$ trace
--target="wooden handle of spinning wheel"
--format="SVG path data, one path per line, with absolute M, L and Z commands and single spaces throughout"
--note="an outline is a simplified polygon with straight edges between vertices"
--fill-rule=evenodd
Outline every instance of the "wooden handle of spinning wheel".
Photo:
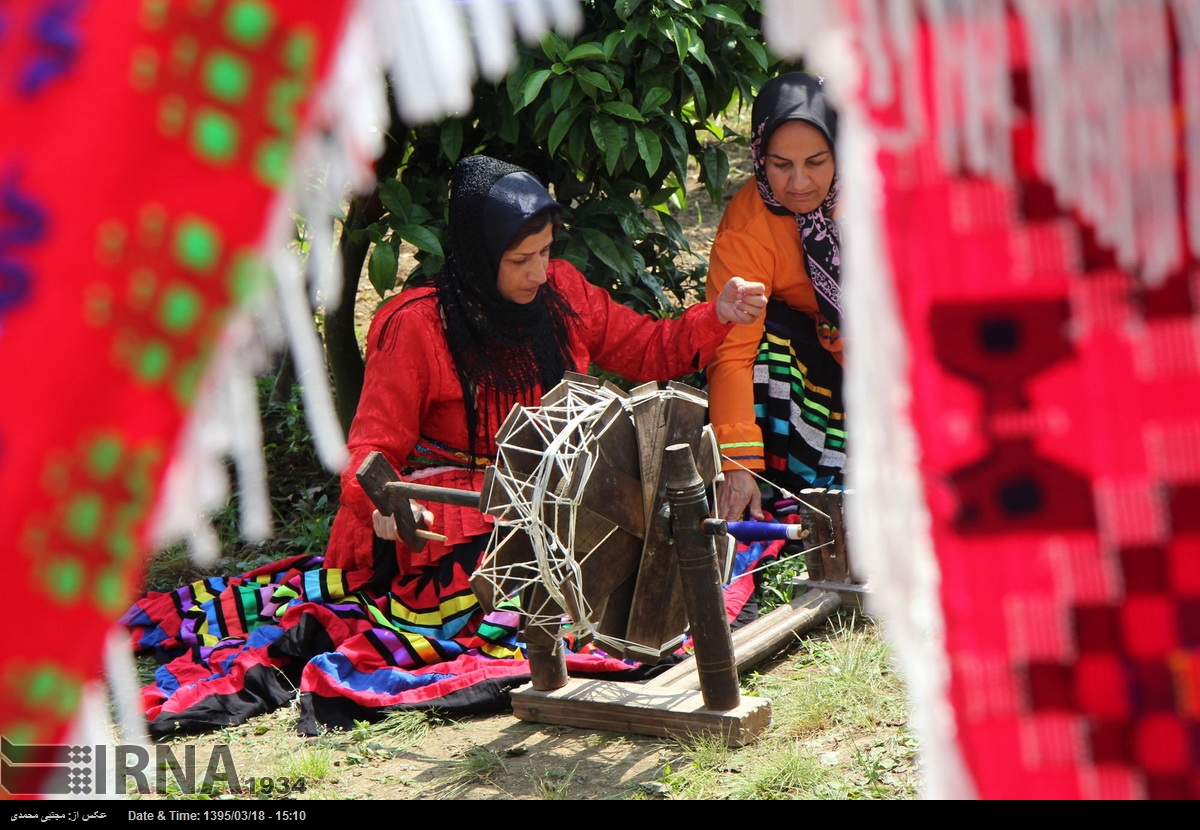
M 356 473 L 356 478 L 381 514 L 394 517 L 401 540 L 411 551 L 418 552 L 424 549 L 427 538 L 443 538 L 419 528 L 408 498 L 387 485 L 401 482 L 398 475 L 384 456 L 377 451 L 373 451 L 363 461 Z

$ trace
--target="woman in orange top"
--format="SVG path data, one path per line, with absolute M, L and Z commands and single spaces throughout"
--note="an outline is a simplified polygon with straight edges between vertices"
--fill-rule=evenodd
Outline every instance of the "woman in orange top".
M 726 209 L 711 251 L 707 293 L 713 299 L 734 276 L 764 284 L 770 300 L 765 320 L 736 329 L 724 340 L 708 370 L 711 416 L 721 447 L 725 479 L 718 489 L 718 511 L 725 518 L 740 518 L 747 509 L 754 518 L 763 518 L 757 475 L 791 492 L 809 486 L 840 487 L 845 459 L 845 420 L 842 399 L 842 355 L 839 233 L 834 217 L 838 196 L 835 153 L 837 119 L 818 76 L 797 72 L 776 77 L 762 87 L 753 107 L 751 145 L 755 177 L 742 188 Z

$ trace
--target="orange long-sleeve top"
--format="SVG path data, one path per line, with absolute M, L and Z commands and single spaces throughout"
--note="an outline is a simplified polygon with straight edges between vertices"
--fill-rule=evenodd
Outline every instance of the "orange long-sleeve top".
M 715 300 L 728 280 L 735 276 L 763 283 L 768 299 L 778 300 L 814 319 L 814 327 L 825 320 L 819 311 L 816 295 L 805 268 L 803 246 L 794 216 L 770 213 L 760 197 L 754 178 L 742 187 L 727 206 L 711 249 L 706 290 L 707 299 Z M 715 357 L 707 369 L 710 419 L 716 432 L 726 471 L 744 467 L 758 472 L 765 469 L 762 433 L 755 419 L 753 385 L 754 359 L 764 332 L 765 316 L 753 324 L 735 327 L 717 349 Z M 841 363 L 841 339 L 830 349 Z

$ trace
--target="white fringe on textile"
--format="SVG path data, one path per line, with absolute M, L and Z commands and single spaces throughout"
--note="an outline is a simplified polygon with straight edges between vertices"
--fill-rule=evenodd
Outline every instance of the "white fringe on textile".
M 861 43 L 859 58 L 865 65 L 864 94 L 870 105 L 880 107 L 898 102 L 901 108 L 897 122 L 891 125 L 876 125 L 874 131 L 880 146 L 898 149 L 910 145 L 923 134 L 926 128 L 920 94 L 920 74 L 914 70 L 917 59 L 915 43 L 916 10 L 912 3 L 887 0 L 860 0 L 854 9 L 860 20 L 856 28 L 856 34 Z
M 1010 7 L 1000 0 L 842 0 L 838 5 L 813 0 L 764 0 L 764 22 L 768 44 L 780 55 L 804 58 L 809 70 L 828 74 L 842 111 L 838 155 L 843 187 L 846 326 L 855 369 L 847 374 L 846 402 L 855 419 L 855 450 L 847 474 L 857 499 L 846 507 L 859 555 L 875 589 L 873 608 L 882 614 L 913 697 L 913 723 L 921 733 L 926 797 L 968 798 L 974 790 L 955 741 L 953 716 L 946 694 L 949 672 L 943 645 L 937 569 L 916 462 L 919 450 L 908 412 L 907 349 L 889 275 L 879 203 L 883 195 L 873 148 L 897 146 L 924 130 L 914 23 L 919 16 L 929 25 L 938 72 L 933 91 L 941 158 L 948 169 L 1009 179 L 1014 171 L 1010 132 L 1015 117 L 1010 80 L 1008 10 L 1015 10 L 1028 43 L 1039 169 L 1054 188 L 1060 202 L 1095 226 L 1099 240 L 1115 248 L 1121 265 L 1154 287 L 1184 262 L 1183 227 L 1192 252 L 1200 254 L 1200 165 L 1189 163 L 1183 201 L 1177 190 L 1168 14 L 1172 16 L 1181 53 L 1184 147 L 1189 159 L 1200 159 L 1200 0 L 1014 0 Z M 898 124 L 870 124 L 851 93 L 860 86 L 867 103 L 881 109 L 890 103 L 901 116 Z
M 350 192 L 368 192 L 376 182 L 372 164 L 383 150 L 383 134 L 389 125 L 387 76 L 400 115 L 412 125 L 470 110 L 475 76 L 498 80 L 516 61 L 515 37 L 534 43 L 549 27 L 569 35 L 578 30 L 583 16 L 576 0 L 358 0 L 352 6 L 327 78 L 314 100 L 312 116 L 294 154 L 294 177 L 278 198 L 264 232 L 264 257 L 274 279 L 275 296 L 261 295 L 249 307 L 234 314 L 204 381 L 199 399 L 170 464 L 152 528 L 152 543 L 161 546 L 185 537 L 197 562 L 211 566 L 220 556 L 219 542 L 205 514 L 225 507 L 230 490 L 224 459 L 232 456 L 237 472 L 243 536 L 251 540 L 265 539 L 272 532 L 254 378 L 269 368 L 269 354 L 290 348 L 317 452 L 326 468 L 339 472 L 349 456 L 332 401 L 322 343 L 313 323 L 315 310 L 335 304 L 341 293 L 341 273 L 332 226 Z M 297 219 L 306 237 L 307 258 L 297 252 Z
M 1189 161 L 1185 186 L 1187 190 L 1188 236 L 1190 250 L 1193 256 L 1200 257 L 1200 0 L 1172 0 L 1171 5 L 1180 51 L 1180 92 L 1183 105 L 1184 151 Z
M 1113 247 L 1122 268 L 1139 274 L 1148 286 L 1157 286 L 1183 263 L 1175 158 L 1176 154 L 1167 0 L 1018 0 L 1017 4 L 1029 44 L 1034 105 L 1039 128 L 1038 159 L 1040 171 L 1054 186 L 1059 199 L 1095 226 L 1099 241 Z M 1175 8 L 1194 12 L 1196 0 L 1178 1 Z M 1196 192 L 1189 202 L 1196 208 Z
M 964 169 L 976 174 L 1011 179 L 1013 172 L 1011 133 L 1013 118 L 1012 92 L 1010 82 L 1007 10 L 1005 0 L 923 0 L 922 5 L 932 30 L 939 74 L 935 79 L 940 126 L 939 134 L 940 148 L 946 166 L 951 169 Z M 909 65 L 909 73 L 919 76 Z
M 768 0 L 764 4 L 764 24 L 768 45 L 779 54 L 803 57 L 807 69 L 825 75 L 839 111 L 838 161 L 842 190 L 844 320 L 853 370 L 846 373 L 846 403 L 854 418 L 854 451 L 847 468 L 847 482 L 856 494 L 846 505 L 846 519 L 855 539 L 856 570 L 862 569 L 872 587 L 866 610 L 880 617 L 911 698 L 911 723 L 921 742 L 923 798 L 968 799 L 976 793 L 957 746 L 954 714 L 948 702 L 949 666 L 945 649 L 939 589 L 940 575 L 933 548 L 923 484 L 917 465 L 919 448 L 910 413 L 909 357 L 885 247 L 882 179 L 876 160 L 878 142 L 903 140 L 921 127 L 915 117 L 898 131 L 887 127 L 880 136 L 852 92 L 860 87 L 872 92 L 875 106 L 888 102 L 881 93 L 889 89 L 899 96 L 911 88 L 902 83 L 885 86 L 875 73 L 915 73 L 911 64 L 898 66 L 869 49 L 870 44 L 904 43 L 908 28 L 912 20 L 868 0 L 849 10 L 818 0 Z M 870 7 L 871 14 L 852 14 Z
M 1113 248 L 1122 267 L 1140 276 L 1148 287 L 1157 286 L 1184 263 L 1185 237 L 1192 253 L 1200 255 L 1200 165 L 1188 165 L 1184 198 L 1179 196 L 1174 159 L 1177 152 L 1169 21 L 1173 19 L 1181 52 L 1184 146 L 1189 158 L 1200 158 L 1200 0 L 842 0 L 869 70 L 866 94 L 871 103 L 894 99 L 904 114 L 902 129 L 880 128 L 879 141 L 886 147 L 921 130 L 915 19 L 919 16 L 928 24 L 939 72 L 933 87 L 942 160 L 947 168 L 1010 180 L 1014 164 L 1009 136 L 1015 115 L 1009 77 L 1009 11 L 1014 11 L 1028 44 L 1039 171 L 1054 188 L 1059 202 L 1095 227 L 1099 241 Z M 799 54 L 796 45 L 818 26 L 803 2 L 769 1 L 765 5 L 782 53 Z M 1185 205 L 1186 224 L 1181 222 L 1180 203 Z

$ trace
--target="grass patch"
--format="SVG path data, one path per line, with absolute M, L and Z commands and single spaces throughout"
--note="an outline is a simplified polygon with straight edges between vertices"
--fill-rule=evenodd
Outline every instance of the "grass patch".
M 569 800 L 571 781 L 575 773 L 576 768 L 569 770 L 553 769 L 547 770 L 541 775 L 533 777 L 532 781 L 534 797 L 543 800 Z
M 438 777 L 422 795 L 444 798 L 454 798 L 467 789 L 482 783 L 489 783 L 507 770 L 503 756 L 495 751 L 486 747 L 472 747 L 450 764 L 446 774 Z
M 787 659 L 787 672 L 775 671 L 772 675 L 753 674 L 744 681 L 748 693 L 772 698 L 775 727 L 793 736 L 801 736 L 816 730 L 842 725 L 870 728 L 885 723 L 903 723 L 907 716 L 903 684 L 890 665 L 890 647 L 873 624 L 860 618 L 838 616 L 822 631 L 815 632 L 799 642 L 797 648 Z
M 433 731 L 433 724 L 430 713 L 419 711 L 398 711 L 389 713 L 381 720 L 368 727 L 368 733 L 376 737 L 397 740 L 404 746 L 413 746 L 424 740 Z
M 333 770 L 333 753 L 326 749 L 313 747 L 304 749 L 292 754 L 287 755 L 278 761 L 274 769 L 275 775 L 293 781 L 304 780 L 308 786 L 321 783 L 329 779 Z
M 743 692 L 772 700 L 773 725 L 753 744 L 733 750 L 711 737 L 684 743 L 653 786 L 641 788 L 637 796 L 698 799 L 915 799 L 915 758 L 918 742 L 906 729 L 907 708 L 904 686 L 890 665 L 890 649 L 872 622 L 854 616 L 834 618 L 825 628 L 812 633 L 767 674 L 753 674 L 743 678 Z

